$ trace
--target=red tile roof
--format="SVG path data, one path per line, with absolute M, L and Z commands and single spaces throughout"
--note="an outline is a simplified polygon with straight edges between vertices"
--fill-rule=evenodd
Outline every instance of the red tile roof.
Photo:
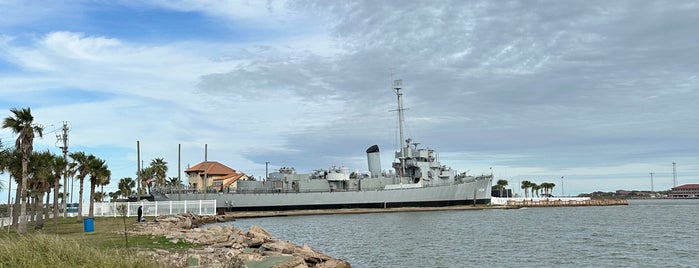
M 203 174 L 205 173 L 209 175 L 222 175 L 220 176 L 236 174 L 238 173 L 235 170 L 220 163 L 215 161 L 205 161 L 207 162 L 202 162 L 189 168 L 189 169 L 185 170 L 185 173 L 193 173 L 195 172 L 199 174 Z
M 699 184 L 687 184 L 679 186 L 672 188 L 675 189 L 699 189 Z

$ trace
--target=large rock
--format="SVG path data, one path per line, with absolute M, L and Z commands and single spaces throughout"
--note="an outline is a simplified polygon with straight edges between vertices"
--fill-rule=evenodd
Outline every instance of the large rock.
M 226 267 L 232 263 L 265 263 L 266 258 L 280 258 L 285 261 L 273 267 L 286 268 L 313 267 L 338 268 L 350 268 L 350 264 L 345 261 L 335 259 L 312 249 L 307 245 L 299 246 L 287 241 L 280 240 L 273 237 L 264 228 L 257 226 L 253 226 L 246 232 L 239 228 L 229 225 L 224 226 L 216 225 L 205 228 L 198 228 L 204 224 L 216 222 L 227 218 L 219 216 L 200 216 L 188 213 L 178 215 L 157 217 L 156 221 L 138 224 L 134 234 L 165 236 L 168 240 L 174 243 L 183 240 L 204 247 L 197 249 L 191 249 L 186 252 L 170 252 L 162 250 L 158 250 L 140 253 L 158 258 L 169 266 L 180 267 L 189 265 L 195 262 L 197 266 L 212 267 Z
M 266 241 L 268 241 L 272 239 L 272 237 L 266 230 L 261 227 L 254 225 L 250 227 L 250 228 L 246 234 L 247 237 L 254 238 L 260 238 Z
M 277 241 L 272 241 L 264 244 L 260 247 L 269 251 L 271 251 L 278 252 L 284 254 L 290 254 L 294 253 L 295 249 L 297 246 L 294 244 L 286 241 L 276 240 Z

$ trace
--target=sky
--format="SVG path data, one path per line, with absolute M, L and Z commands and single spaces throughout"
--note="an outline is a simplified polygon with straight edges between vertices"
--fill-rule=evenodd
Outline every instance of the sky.
M 699 16 L 699 1 L 681 1 L 261 1 L 167 0 L 140 1 L 30 1 L 0 0 L 0 117 L 8 117 L 12 107 L 31 107 L 36 122 L 45 127 L 43 139 L 35 139 L 35 150 L 48 150 L 60 154 L 56 138 L 64 121 L 69 123 L 69 152 L 82 151 L 104 159 L 113 174 L 105 192 L 116 191 L 119 178 L 136 176 L 138 140 L 144 164 L 161 157 L 169 164 L 168 177 L 178 176 L 178 145 L 183 170 L 206 158 L 257 178 L 280 167 L 294 167 L 300 174 L 339 165 L 361 172 L 368 171 L 365 149 L 376 143 L 380 148 L 383 169 L 389 169 L 398 143 L 395 92 L 390 88 L 393 80 L 402 79 L 407 137 L 437 151 L 442 164 L 476 175 L 492 173 L 517 190 L 522 180 L 556 183 L 553 194 L 574 195 L 596 191 L 651 190 L 651 171 L 655 191 L 672 188 L 673 161 L 676 165 L 678 184 L 699 183 Z M 4 128 L 0 134 L 4 145 L 14 145 L 15 134 Z M 0 179 L 7 188 L 8 174 L 1 174 Z

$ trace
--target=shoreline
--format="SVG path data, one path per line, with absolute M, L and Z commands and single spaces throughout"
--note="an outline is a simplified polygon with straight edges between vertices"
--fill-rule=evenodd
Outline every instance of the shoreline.
M 263 211 L 241 211 L 225 212 L 225 216 L 237 219 L 254 218 L 275 217 L 298 216 L 323 215 L 344 214 L 392 213 L 405 212 L 449 211 L 476 210 L 505 209 L 518 209 L 526 207 L 569 207 L 592 206 L 609 206 L 628 205 L 627 200 L 615 200 L 606 199 L 602 200 L 590 200 L 570 202 L 552 201 L 543 201 L 511 202 L 504 205 L 495 205 L 491 204 L 485 205 L 462 205 L 438 207 L 408 207 L 386 208 L 354 208 L 332 209 L 293 210 Z
M 168 250 L 160 249 L 139 251 L 140 255 L 155 259 L 169 267 L 281 267 L 351 268 L 350 264 L 346 261 L 329 256 L 306 245 L 297 245 L 292 242 L 278 239 L 261 227 L 252 225 L 247 231 L 230 225 L 205 225 L 218 222 L 235 221 L 233 217 L 227 215 L 209 216 L 201 216 L 189 213 L 182 214 L 158 216 L 152 221 L 139 223 L 129 234 L 138 235 L 162 236 L 174 244 L 186 241 L 199 247 L 183 250 Z
M 440 211 L 469 210 L 502 209 L 517 209 L 522 207 L 518 206 L 507 205 L 503 206 L 483 205 L 458 205 L 456 206 L 432 207 L 408 207 L 386 208 L 356 208 L 334 209 L 295 210 L 273 211 L 240 211 L 226 212 L 226 216 L 231 216 L 236 219 L 251 218 L 275 217 L 296 216 L 321 215 L 346 214 L 386 213 L 409 212 Z

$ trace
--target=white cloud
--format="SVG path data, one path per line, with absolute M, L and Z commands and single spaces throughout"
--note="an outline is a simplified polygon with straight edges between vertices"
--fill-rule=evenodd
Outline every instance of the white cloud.
M 253 41 L 178 40 L 142 42 L 136 39 L 60 29 L 19 35 L 7 34 L 0 37 L 0 60 L 22 69 L 1 75 L 0 99 L 21 105 L 23 91 L 45 92 L 47 96 L 75 88 L 97 95 L 96 99 L 46 105 L 47 101 L 35 109 L 37 118 L 49 122 L 71 121 L 73 142 L 85 148 L 117 147 L 132 151 L 136 140 L 142 140 L 145 160 L 164 156 L 174 169 L 176 144 L 183 143 L 186 164 L 203 160 L 203 143 L 209 143 L 211 158 L 259 175 L 265 161 L 306 170 L 337 164 L 363 169 L 363 150 L 376 142 L 382 148 L 386 167 L 393 147 L 395 97 L 389 87 L 390 79 L 404 78 L 408 122 L 415 139 L 440 151 L 444 164 L 474 173 L 486 173 L 491 165 L 505 176 L 557 176 L 563 173 L 579 191 L 591 189 L 582 183 L 594 177 L 616 176 L 620 181 L 599 181 L 596 189 L 612 190 L 648 173 L 643 167 L 658 168 L 665 162 L 697 163 L 698 111 L 693 102 L 699 95 L 697 47 L 696 4 L 630 5 L 624 2 L 589 4 L 585 1 L 546 4 L 445 1 L 426 3 L 418 1 L 384 2 L 326 2 L 152 1 L 146 7 L 202 14 L 231 29 L 251 31 L 270 30 Z M 130 175 L 135 155 L 121 153 L 114 165 Z M 122 1 L 131 8 L 143 7 L 142 2 Z M 25 9 L 22 14 L 36 14 L 48 11 Z M 688 176 L 699 176 L 687 163 Z M 53 140 L 45 139 L 44 146 L 53 146 Z

